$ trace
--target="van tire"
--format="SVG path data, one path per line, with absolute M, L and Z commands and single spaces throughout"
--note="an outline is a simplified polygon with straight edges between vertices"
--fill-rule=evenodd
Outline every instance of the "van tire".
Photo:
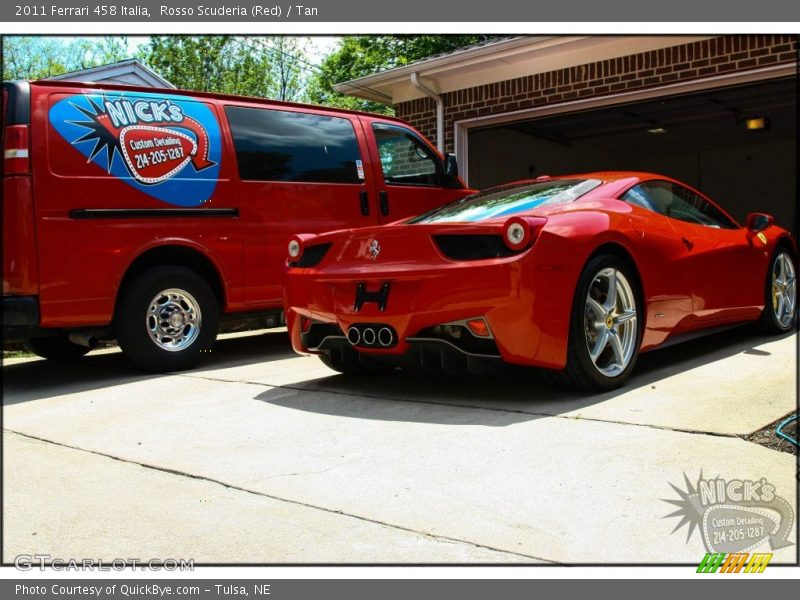
M 217 336 L 220 318 L 218 301 L 210 285 L 193 270 L 179 266 L 163 266 L 149 269 L 135 276 L 121 289 L 118 300 L 115 321 L 116 340 L 126 356 L 135 364 L 145 370 L 155 372 L 165 372 L 189 369 L 197 365 L 211 349 Z M 169 319 L 177 313 L 176 321 Z
M 70 341 L 67 334 L 60 334 L 53 336 L 43 337 L 27 339 L 22 342 L 24 349 L 38 356 L 49 360 L 58 361 L 63 361 L 76 360 L 82 357 L 90 351 L 90 347 L 77 344 Z

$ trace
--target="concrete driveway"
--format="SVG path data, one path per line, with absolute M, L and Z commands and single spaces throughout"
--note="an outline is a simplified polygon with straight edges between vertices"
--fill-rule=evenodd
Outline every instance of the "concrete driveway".
M 10 360 L 4 366 L 4 562 L 21 553 L 44 553 L 63 558 L 191 558 L 200 563 L 698 563 L 706 551 L 698 530 L 674 529 L 680 519 L 672 516 L 678 492 L 702 474 L 726 479 L 767 480 L 796 512 L 796 458 L 740 439 L 795 409 L 796 337 L 762 338 L 742 328 L 643 356 L 633 378 L 623 390 L 594 396 L 550 389 L 525 374 L 508 373 L 492 377 L 458 379 L 399 374 L 353 380 L 333 373 L 315 359 L 292 354 L 284 330 L 222 338 L 202 368 L 181 374 L 149 375 L 135 371 L 116 351 L 93 353 L 80 363 L 66 365 L 31 359 Z M 796 545 L 775 549 L 773 563 L 796 563 Z M 794 526 L 787 542 L 796 543 Z

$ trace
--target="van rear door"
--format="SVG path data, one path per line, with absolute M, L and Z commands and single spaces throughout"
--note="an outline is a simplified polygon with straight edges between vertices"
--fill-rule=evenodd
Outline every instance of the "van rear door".
M 2 199 L 3 221 L 3 269 L 2 290 L 3 296 L 35 296 L 38 292 L 37 262 L 34 205 L 30 163 L 30 146 L 37 138 L 38 131 L 31 132 L 30 115 L 30 85 L 26 82 L 5 82 L 3 86 L 3 111 L 2 136 L 3 158 L 3 192 Z
M 254 308 L 281 307 L 283 298 L 282 281 L 288 242 L 293 234 L 322 232 L 378 224 L 378 219 L 373 166 L 370 162 L 370 153 L 357 116 L 307 108 L 280 106 L 226 105 L 225 110 L 234 146 L 240 181 L 236 184 L 244 235 L 245 299 Z

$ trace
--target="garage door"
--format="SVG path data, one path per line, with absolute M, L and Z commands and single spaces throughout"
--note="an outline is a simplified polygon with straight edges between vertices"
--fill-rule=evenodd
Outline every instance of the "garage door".
M 483 189 L 507 181 L 539 176 L 602 170 L 640 170 L 661 173 L 688 182 L 718 201 L 740 222 L 749 211 L 765 211 L 774 214 L 780 225 L 795 228 L 797 194 L 797 81 L 789 78 L 614 106 L 610 108 L 564 113 L 532 120 L 522 120 L 469 131 L 468 144 L 469 185 Z

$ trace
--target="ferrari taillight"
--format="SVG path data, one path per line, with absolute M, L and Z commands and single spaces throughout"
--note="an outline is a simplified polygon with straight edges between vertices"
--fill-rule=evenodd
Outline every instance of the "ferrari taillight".
M 4 175 L 26 175 L 30 173 L 29 142 L 29 129 L 27 125 L 13 125 L 6 127 L 3 138 L 4 154 Z
M 503 238 L 504 242 L 509 249 L 516 252 L 522 251 L 530 246 L 535 240 L 547 220 L 545 217 L 514 217 L 506 221 L 503 227 Z
M 509 249 L 517 251 L 527 247 L 530 241 L 531 235 L 530 229 L 526 222 L 518 218 L 512 218 L 504 225 L 504 240 Z

